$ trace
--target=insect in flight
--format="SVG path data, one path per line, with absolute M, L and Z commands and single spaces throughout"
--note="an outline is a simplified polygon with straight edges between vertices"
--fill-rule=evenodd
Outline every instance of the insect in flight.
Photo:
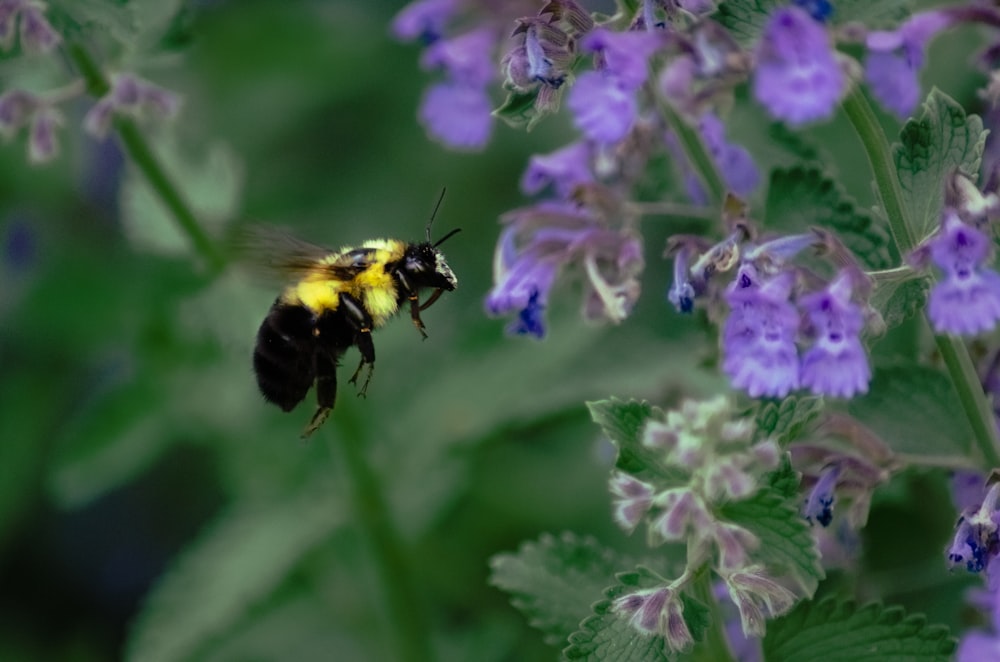
M 431 224 L 444 195 L 444 190 L 426 227 L 426 242 L 410 243 L 394 239 L 375 239 L 334 252 L 273 230 L 258 229 L 250 240 L 261 266 L 284 277 L 289 283 L 271 307 L 258 332 L 252 361 L 259 389 L 266 400 L 288 412 L 297 406 L 315 384 L 318 408 L 301 436 L 308 437 L 322 425 L 334 407 L 337 391 L 336 369 L 342 356 L 352 345 L 359 349 L 362 358 L 349 383 L 357 385 L 362 369 L 368 368 L 358 394 L 365 395 L 373 371 L 375 356 L 372 334 L 408 304 L 411 320 L 423 337 L 427 337 L 420 313 L 435 303 L 444 291 L 455 291 L 458 281 L 438 246 L 460 230 L 456 228 L 433 244 L 430 235 Z M 424 289 L 434 290 L 422 304 L 418 297 Z

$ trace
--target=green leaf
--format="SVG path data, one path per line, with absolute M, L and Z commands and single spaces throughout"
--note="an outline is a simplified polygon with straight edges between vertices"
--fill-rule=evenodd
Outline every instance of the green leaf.
M 618 449 L 616 467 L 642 480 L 648 480 L 653 477 L 663 480 L 671 481 L 683 479 L 684 475 L 680 470 L 665 465 L 661 453 L 642 445 L 642 429 L 648 419 L 658 411 L 645 402 L 623 401 L 616 398 L 586 403 L 594 420 Z
M 799 512 L 794 498 L 786 498 L 774 488 L 763 488 L 751 498 L 725 504 L 720 510 L 722 517 L 749 530 L 759 538 L 761 544 L 753 553 L 754 559 L 763 563 L 778 576 L 788 576 L 796 582 L 807 597 L 812 595 L 825 574 L 819 560 L 819 555 L 808 524 Z
M 945 181 L 955 168 L 975 178 L 978 173 L 988 130 L 984 132 L 982 120 L 977 115 L 967 115 L 961 105 L 935 87 L 923 104 L 919 118 L 908 120 L 901 130 L 900 142 L 893 144 L 893 156 L 912 225 L 911 233 L 918 244 L 937 229 L 943 202 Z
M 789 168 L 780 168 L 772 171 L 765 209 L 765 225 L 770 229 L 786 232 L 804 232 L 814 225 L 833 229 L 842 242 L 868 267 L 874 269 L 888 268 L 894 263 L 888 233 L 869 212 L 860 208 L 838 183 L 827 177 L 817 166 L 802 165 Z
M 962 411 L 961 405 L 949 379 L 936 369 L 917 365 L 902 365 L 876 369 L 868 394 L 851 400 L 848 404 L 848 411 L 883 439 L 895 452 L 927 456 L 950 456 L 967 454 L 974 433 L 965 416 L 956 413 Z
M 925 277 L 918 277 L 907 280 L 884 280 L 876 282 L 869 302 L 874 309 L 879 311 L 885 324 L 885 331 L 894 328 L 923 309 L 927 299 L 929 287 L 929 280 Z
M 780 467 L 767 475 L 767 484 L 778 494 L 787 499 L 792 499 L 798 497 L 801 478 L 799 473 L 793 469 L 788 453 L 782 456 Z
M 776 8 L 788 4 L 777 0 L 729 0 L 720 4 L 714 18 L 730 31 L 739 44 L 744 47 L 752 47 L 758 40 L 770 15 Z M 910 14 L 910 0 L 839 0 L 836 4 L 830 21 L 836 25 L 851 22 L 860 22 L 870 28 L 895 26 Z
M 907 615 L 902 607 L 885 607 L 875 602 L 857 609 L 853 603 L 828 598 L 818 602 L 802 602 L 786 615 L 771 622 L 763 641 L 764 659 L 785 662 L 811 662 L 815 660 L 850 660 L 854 662 L 882 662 L 886 660 L 917 661 L 948 660 L 955 649 L 956 643 L 945 625 L 928 625 L 923 615 Z
M 242 506 L 225 514 L 179 559 L 151 592 L 136 621 L 127 643 L 127 660 L 153 662 L 192 659 L 205 643 L 232 625 L 279 584 L 303 555 L 328 538 L 345 519 L 341 495 L 329 486 L 309 484 L 298 493 L 279 501 Z
M 784 446 L 812 431 L 824 407 L 824 399 L 814 396 L 790 396 L 780 401 L 766 400 L 758 401 L 749 415 L 755 418 L 757 430 L 756 439 L 772 438 L 780 445 Z
M 592 538 L 581 538 L 571 533 L 564 533 L 558 538 L 545 533 L 537 542 L 525 542 L 515 554 L 498 554 L 491 559 L 490 583 L 512 595 L 512 604 L 528 618 L 530 624 L 543 632 L 547 643 L 556 645 L 564 642 L 590 612 L 590 605 L 602 598 L 607 587 L 614 583 L 615 573 L 625 564 L 612 552 L 604 548 Z
M 531 128 L 542 118 L 535 106 L 535 102 L 537 95 L 537 90 L 525 92 L 510 91 L 502 105 L 494 110 L 492 114 L 513 128 Z
M 593 606 L 594 615 L 583 621 L 569 637 L 570 644 L 563 652 L 565 659 L 574 660 L 636 662 L 660 662 L 677 657 L 668 655 L 664 636 L 643 636 L 624 618 L 611 610 L 614 600 L 624 595 L 663 582 L 641 568 L 634 572 L 623 573 L 618 576 L 619 583 L 606 591 L 606 598 Z M 707 621 L 707 608 L 691 599 L 691 622 L 702 632 Z M 687 623 L 689 607 L 686 600 L 684 615 Z

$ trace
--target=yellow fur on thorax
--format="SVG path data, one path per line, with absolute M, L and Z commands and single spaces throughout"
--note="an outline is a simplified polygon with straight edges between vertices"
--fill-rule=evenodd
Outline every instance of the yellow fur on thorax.
M 282 298 L 285 302 L 302 304 L 317 314 L 338 309 L 340 293 L 347 293 L 359 300 L 372 318 L 374 328 L 378 328 L 385 324 L 398 310 L 396 283 L 383 267 L 388 263 L 400 259 L 405 251 L 405 244 L 397 240 L 376 240 L 365 241 L 360 248 L 376 248 L 372 262 L 367 268 L 350 281 L 341 281 L 330 278 L 321 268 L 324 263 L 333 264 L 341 255 L 355 249 L 347 247 L 320 262 L 316 271 L 298 283 L 287 288 Z

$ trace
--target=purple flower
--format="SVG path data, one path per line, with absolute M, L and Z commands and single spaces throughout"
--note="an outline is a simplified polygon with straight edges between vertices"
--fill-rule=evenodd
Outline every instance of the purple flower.
M 725 126 L 714 114 L 707 113 L 699 120 L 699 128 L 708 150 L 720 171 L 728 187 L 736 194 L 742 197 L 747 197 L 756 189 L 760 181 L 760 174 L 749 152 L 741 146 L 725 142 Z
M 543 255 L 540 250 L 527 250 L 517 253 L 514 242 L 514 228 L 507 228 L 499 239 L 495 261 L 495 285 L 488 295 L 486 301 L 486 309 L 492 316 L 501 316 L 515 311 L 519 317 L 508 329 L 509 333 L 520 335 L 533 335 L 541 340 L 545 334 L 543 312 L 548 300 L 548 294 L 558 272 L 558 263 L 553 257 Z
M 431 136 L 452 148 L 474 150 L 484 148 L 490 137 L 492 129 L 491 102 L 487 91 L 482 88 L 451 82 L 442 82 L 432 86 L 427 90 L 419 111 L 419 118 Z
M 168 118 L 176 114 L 180 106 L 180 100 L 174 93 L 132 75 L 127 73 L 114 76 L 109 92 L 95 103 L 84 118 L 84 129 L 93 136 L 101 138 L 108 134 L 114 114 L 125 115 L 138 118 L 149 116 Z
M 979 662 L 1000 659 L 1000 583 L 997 576 L 997 560 L 995 556 L 987 569 L 987 584 L 985 589 L 970 592 L 969 602 L 981 610 L 989 613 L 991 617 L 992 632 L 981 630 L 972 630 L 965 633 L 960 642 L 956 657 L 957 662 Z
M 674 258 L 674 276 L 672 284 L 668 292 L 668 299 L 680 313 L 692 313 L 696 292 L 691 282 L 688 267 L 689 254 L 690 250 L 689 246 L 683 245 L 677 252 Z
M 57 129 L 63 124 L 62 115 L 54 108 L 47 107 L 38 111 L 34 116 L 29 132 L 29 161 L 33 164 L 41 164 L 49 162 L 57 156 L 59 151 L 59 146 L 56 134 Z
M 928 313 L 937 333 L 949 333 L 961 335 L 973 335 L 993 329 L 1000 317 L 1000 275 L 984 265 L 991 253 L 989 238 L 977 229 L 962 222 L 954 210 L 945 210 L 941 228 L 930 244 L 931 259 L 943 272 L 943 278 L 933 287 L 929 298 Z
M 494 77 L 494 65 L 491 57 L 496 40 L 492 30 L 480 28 L 446 40 L 438 40 L 426 49 L 421 58 L 421 66 L 429 70 L 442 69 L 452 81 L 474 87 L 486 86 Z
M 576 142 L 548 154 L 531 156 L 528 168 L 521 180 L 521 190 L 527 194 L 536 194 L 550 184 L 561 198 L 568 198 L 578 185 L 593 181 L 590 166 L 590 148 L 585 142 Z
M 600 54 L 603 64 L 602 71 L 607 75 L 617 79 L 623 88 L 630 90 L 638 89 L 646 80 L 649 72 L 649 57 L 661 46 L 661 33 L 644 31 L 613 32 L 602 28 L 598 28 L 589 33 L 581 42 L 582 49 Z
M 951 566 L 964 565 L 969 572 L 980 572 L 989 565 L 991 561 L 997 557 L 1000 540 L 998 536 L 998 521 L 1000 514 L 1000 483 L 994 483 L 990 487 L 978 508 L 968 509 L 960 516 L 956 525 L 956 532 L 946 553 Z
M 614 472 L 611 477 L 610 486 L 612 494 L 616 497 L 614 504 L 614 521 L 630 534 L 635 529 L 652 506 L 653 490 L 652 486 L 625 473 L 619 472 Z
M 5 140 L 9 140 L 22 128 L 28 125 L 32 117 L 42 106 L 42 102 L 38 97 L 24 90 L 14 89 L 0 95 L 0 134 Z
M 915 14 L 894 31 L 872 31 L 867 36 L 868 54 L 865 63 L 865 76 L 873 95 L 888 109 L 904 118 L 915 109 L 921 95 L 918 73 L 923 65 L 925 47 L 937 32 L 950 26 L 956 20 L 948 11 L 932 10 Z
M 793 4 L 803 9 L 815 20 L 821 22 L 825 22 L 832 14 L 834 10 L 832 3 L 827 0 L 794 0 Z
M 52 52 L 62 41 L 61 35 L 53 29 L 43 13 L 43 8 L 35 4 L 25 3 L 21 11 L 20 26 L 20 38 L 22 49 L 28 53 L 40 54 Z
M 796 598 L 792 592 L 769 577 L 763 568 L 758 566 L 752 566 L 743 570 L 733 572 L 723 577 L 731 599 L 739 611 L 744 635 L 760 637 L 764 636 L 767 620 L 780 615 L 787 611 L 795 604 Z
M 723 370 L 730 376 L 733 386 L 746 390 L 751 397 L 784 397 L 799 386 L 799 363 L 795 340 L 799 319 L 794 307 L 789 301 L 792 283 L 791 273 L 784 272 L 758 285 L 745 267 L 741 267 L 736 281 L 725 295 L 732 311 L 723 328 Z
M 866 354 L 859 337 L 863 324 L 863 316 L 857 305 L 851 301 L 851 286 L 849 273 L 844 271 L 824 290 L 802 297 L 800 304 L 817 336 L 814 345 L 803 356 L 801 368 L 801 385 L 811 389 L 815 394 L 846 398 L 867 392 L 871 374 Z
M 419 0 L 404 7 L 394 18 L 392 24 L 392 32 L 399 40 L 408 41 L 419 39 L 427 43 L 432 43 L 438 40 L 443 34 L 445 26 L 456 12 L 458 5 L 458 0 Z
M 810 522 L 818 522 L 821 526 L 826 527 L 833 521 L 833 507 L 835 499 L 835 490 L 840 474 L 840 465 L 832 465 L 825 468 L 822 472 L 819 479 L 813 487 L 804 503 L 803 516 Z
M 795 126 L 830 117 L 846 87 L 846 78 L 840 67 L 830 39 L 825 29 L 806 12 L 796 7 L 777 9 L 766 26 L 756 52 L 757 62 L 754 90 L 755 98 L 768 109 L 773 116 Z
M 567 104 L 573 115 L 575 125 L 589 139 L 603 144 L 615 143 L 624 138 L 635 122 L 637 115 L 637 103 L 633 92 L 615 78 L 596 71 L 589 71 L 580 75 L 570 92 Z

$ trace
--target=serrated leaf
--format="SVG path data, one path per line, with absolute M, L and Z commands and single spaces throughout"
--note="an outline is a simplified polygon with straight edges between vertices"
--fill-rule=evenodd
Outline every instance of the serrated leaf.
M 642 429 L 646 422 L 654 414 L 654 410 L 647 402 L 625 401 L 612 399 L 586 403 L 592 417 L 616 447 L 618 451 L 616 463 L 617 468 L 643 480 L 649 480 L 652 476 L 662 480 L 672 481 L 683 478 L 684 474 L 678 469 L 664 465 L 661 453 L 642 445 Z
M 967 115 L 961 105 L 935 87 L 923 103 L 919 118 L 907 120 L 900 133 L 900 141 L 893 145 L 893 155 L 910 220 L 913 226 L 910 230 L 918 244 L 937 229 L 943 203 L 945 180 L 956 168 L 975 178 L 979 170 L 987 133 L 983 128 L 982 120 L 977 115 Z
M 797 497 L 801 481 L 801 477 L 799 473 L 793 469 L 789 456 L 786 452 L 782 457 L 780 466 L 774 471 L 766 475 L 767 483 L 777 494 L 787 499 L 791 499 Z
M 304 554 L 329 537 L 345 518 L 342 500 L 330 487 L 313 485 L 286 499 L 253 506 L 246 505 L 225 514 L 187 550 L 153 589 L 134 624 L 127 643 L 126 659 L 147 662 L 163 662 L 191 659 L 208 640 L 236 622 L 246 611 L 275 588 Z
M 760 541 L 760 545 L 753 553 L 754 559 L 763 563 L 778 575 L 788 576 L 796 582 L 807 597 L 812 595 L 825 574 L 819 560 L 819 554 L 808 524 L 792 501 L 772 488 L 763 488 L 751 498 L 725 504 L 720 510 L 722 516 L 754 533 Z
M 881 314 L 886 330 L 894 328 L 923 309 L 927 299 L 929 287 L 929 280 L 925 277 L 919 277 L 904 281 L 892 280 L 885 280 L 876 282 L 869 302 L 871 306 Z
M 765 224 L 767 228 L 787 232 L 804 232 L 813 226 L 820 226 L 834 230 L 838 238 L 870 269 L 886 269 L 895 262 L 888 233 L 870 212 L 860 208 L 838 183 L 828 177 L 816 166 L 801 165 L 790 168 L 779 168 L 772 171 L 765 209 Z
M 757 429 L 756 437 L 760 439 L 771 438 L 782 446 L 801 437 L 811 431 L 824 407 L 824 399 L 814 396 L 790 396 L 778 402 L 772 401 L 759 401 L 750 414 L 754 417 Z
M 886 660 L 927 661 L 948 660 L 955 649 L 955 642 L 946 626 L 928 624 L 922 615 L 906 615 L 902 607 L 887 607 L 874 603 L 857 609 L 852 602 L 840 602 L 831 597 L 819 602 L 802 602 L 786 615 L 769 623 L 763 645 L 765 659 L 786 662 L 811 662 L 815 660 L 850 660 L 854 662 L 882 662 Z
M 582 538 L 570 533 L 563 533 L 559 538 L 545 533 L 537 542 L 527 542 L 514 554 L 498 554 L 491 559 L 490 583 L 512 595 L 512 604 L 528 618 L 530 624 L 543 632 L 547 643 L 554 645 L 565 643 L 567 638 L 590 612 L 590 605 L 602 598 L 606 588 L 613 583 L 615 574 L 625 563 L 612 552 L 591 538 Z
M 965 454 L 971 443 L 973 432 L 965 416 L 961 415 L 962 407 L 950 381 L 944 374 L 930 367 L 915 365 L 876 368 L 868 395 L 850 400 L 848 411 L 883 439 L 895 452 L 927 456 L 949 456 Z
M 618 583 L 605 591 L 606 598 L 593 605 L 593 615 L 580 623 L 579 628 L 569 636 L 569 645 L 563 651 L 564 659 L 599 661 L 613 660 L 625 662 L 661 662 L 674 659 L 676 655 L 668 655 L 664 636 L 642 636 L 627 620 L 611 610 L 614 600 L 628 593 L 660 582 L 647 571 L 639 567 L 636 571 L 618 574 Z M 707 612 L 697 609 L 704 606 L 692 599 L 691 616 L 696 627 L 702 627 L 707 618 Z M 688 617 L 688 606 L 685 602 L 685 621 Z

